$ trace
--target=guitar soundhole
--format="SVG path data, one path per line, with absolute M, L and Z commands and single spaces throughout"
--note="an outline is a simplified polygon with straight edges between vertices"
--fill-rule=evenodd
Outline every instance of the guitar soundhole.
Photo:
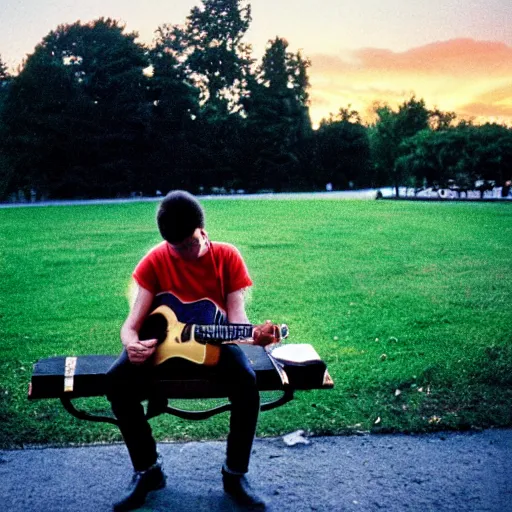
M 167 320 L 162 314 L 157 313 L 148 316 L 145 320 L 139 332 L 139 340 L 158 339 L 158 344 L 162 343 L 165 339 L 167 334 Z

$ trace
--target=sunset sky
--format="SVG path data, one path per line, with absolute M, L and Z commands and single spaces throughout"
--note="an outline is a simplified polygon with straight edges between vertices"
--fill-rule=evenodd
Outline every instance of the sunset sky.
M 488 120 L 512 124 L 512 0 L 360 0 L 353 2 L 338 0 L 252 0 L 253 21 L 245 40 L 253 45 L 255 57 L 260 57 L 268 40 L 277 36 L 287 38 L 292 51 L 300 50 L 313 62 L 310 69 L 311 91 L 311 116 L 314 123 L 350 104 L 364 116 L 368 116 L 375 102 L 386 102 L 393 107 L 414 95 L 425 100 L 428 107 L 454 111 L 461 117 L 484 121 Z M 47 33 L 62 23 L 85 22 L 104 16 L 125 21 L 128 30 L 138 31 L 141 41 L 150 43 L 155 29 L 163 23 L 182 24 L 193 6 L 201 4 L 198 0 L 48 0 L 0 0 L 0 57 L 14 71 Z

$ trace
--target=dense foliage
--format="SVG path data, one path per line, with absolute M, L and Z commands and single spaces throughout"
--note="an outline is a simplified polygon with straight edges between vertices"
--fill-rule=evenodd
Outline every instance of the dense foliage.
M 454 113 L 427 109 L 424 101 L 412 97 L 394 110 L 385 104 L 375 107 L 375 123 L 365 125 L 356 111 L 345 108 L 321 122 L 319 128 L 313 131 L 309 114 L 309 60 L 300 53 L 290 52 L 288 42 L 279 36 L 269 40 L 261 62 L 257 62 L 244 38 L 252 20 L 250 4 L 242 0 L 202 0 L 181 25 L 164 24 L 157 28 L 154 44 L 148 48 L 137 42 L 137 33 L 127 33 L 120 22 L 104 18 L 85 24 L 61 25 L 47 35 L 29 56 L 16 76 L 10 76 L 0 58 L 0 200 L 13 195 L 20 199 L 125 196 L 131 194 L 154 194 L 178 187 L 198 192 L 245 190 L 321 190 L 328 184 L 336 189 L 373 186 L 445 186 L 456 183 L 460 189 L 472 188 L 477 180 L 501 185 L 512 177 L 512 130 L 500 125 L 475 126 L 467 122 L 457 122 Z

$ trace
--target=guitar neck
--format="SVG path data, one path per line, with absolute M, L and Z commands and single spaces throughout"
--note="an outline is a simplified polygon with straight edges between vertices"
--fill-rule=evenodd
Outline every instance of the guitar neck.
M 250 324 L 225 324 L 223 325 L 192 325 L 195 340 L 200 343 L 221 344 L 226 341 L 235 341 L 233 340 L 252 338 L 254 326 Z

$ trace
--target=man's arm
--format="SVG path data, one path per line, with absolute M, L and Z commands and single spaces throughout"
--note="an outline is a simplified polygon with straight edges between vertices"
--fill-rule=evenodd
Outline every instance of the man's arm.
M 246 288 L 228 294 L 227 299 L 227 307 L 228 323 L 235 323 L 250 324 L 245 311 L 245 297 L 248 289 Z M 253 339 L 256 344 L 264 346 L 279 342 L 281 339 L 280 327 L 268 320 L 266 322 L 255 326 L 253 332 Z
M 130 361 L 135 364 L 142 363 L 152 355 L 155 349 L 157 341 L 156 339 L 146 340 L 141 341 L 138 334 L 143 322 L 150 310 L 155 294 L 137 284 L 136 298 L 130 312 L 121 329 L 121 340 L 127 352 Z
M 231 323 L 250 324 L 245 309 L 245 296 L 247 292 L 246 288 L 229 293 L 227 296 L 226 305 L 228 322 Z

